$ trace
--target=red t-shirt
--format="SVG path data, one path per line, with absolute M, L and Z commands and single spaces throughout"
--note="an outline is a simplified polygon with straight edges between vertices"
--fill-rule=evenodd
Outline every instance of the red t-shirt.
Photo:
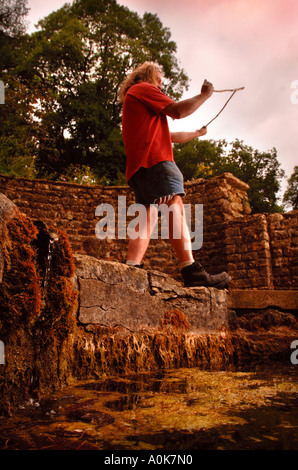
M 163 93 L 156 87 L 146 82 L 142 82 L 129 88 L 125 96 L 123 107 L 122 124 L 122 131 L 127 160 L 126 161 L 126 179 L 129 180 L 140 167 L 148 168 L 162 161 L 174 161 L 172 144 L 166 115 L 161 112 L 174 101 L 169 97 Z

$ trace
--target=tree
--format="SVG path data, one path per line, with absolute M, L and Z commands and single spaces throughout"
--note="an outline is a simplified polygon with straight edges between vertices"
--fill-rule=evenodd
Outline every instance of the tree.
M 298 166 L 294 166 L 294 171 L 288 180 L 288 185 L 283 197 L 283 202 L 285 205 L 285 207 L 290 207 L 296 210 L 298 210 Z
M 24 33 L 26 27 L 24 22 L 24 18 L 27 14 L 29 10 L 27 7 L 28 0 L 2 0 L 0 7 L 0 32 L 4 33 L 11 37 L 18 36 Z
M 29 9 L 27 7 L 27 0 L 2 0 L 0 7 L 0 80 L 5 84 L 5 104 L 0 104 L 0 172 L 11 175 L 29 177 L 34 176 L 34 160 L 36 152 L 36 135 L 37 129 L 36 124 L 33 119 L 33 112 L 36 99 L 28 86 L 23 82 L 19 80 L 14 71 L 18 63 L 24 32 L 26 27 L 25 22 L 25 17 Z
M 28 0 L 2 0 L 0 4 L 0 71 L 7 70 L 15 65 L 16 62 L 17 50 L 20 44 L 20 39 L 23 35 L 26 27 L 24 19 L 29 10 L 26 6 Z
M 26 38 L 20 51 L 21 60 L 15 69 L 20 80 L 31 89 L 35 100 L 38 95 L 38 106 L 35 110 L 33 117 L 39 121 L 38 148 L 36 166 L 38 176 L 45 176 L 57 179 L 66 172 L 70 165 L 77 167 L 87 166 L 100 177 L 104 177 L 112 182 L 119 178 L 119 173 L 125 172 L 125 156 L 121 132 L 121 106 L 118 100 L 118 88 L 128 72 L 137 65 L 146 60 L 157 61 L 163 66 L 166 78 L 165 92 L 174 98 L 179 98 L 187 85 L 188 79 L 183 70 L 179 68 L 175 55 L 177 45 L 172 41 L 169 29 L 164 27 L 156 15 L 147 12 L 142 18 L 127 8 L 119 5 L 115 0 L 75 0 L 72 5 L 66 4 L 39 22 L 39 30 Z
M 183 144 L 174 144 L 174 157 L 176 162 L 183 174 L 186 180 L 190 180 L 194 178 L 208 178 L 220 173 L 220 168 L 222 164 L 222 158 L 226 144 L 226 141 L 200 140 L 196 139 Z
M 199 140 L 189 142 L 186 144 L 178 144 L 174 146 L 174 153 L 176 162 L 187 179 L 203 177 L 207 179 L 213 176 L 219 175 L 225 172 L 229 172 L 246 183 L 250 186 L 248 193 L 250 203 L 253 213 L 276 212 L 281 212 L 282 208 L 278 204 L 277 194 L 280 188 L 280 182 L 284 174 L 277 159 L 277 153 L 275 147 L 267 152 L 260 152 L 236 139 L 235 141 L 229 144 L 225 141 Z
M 35 156 L 38 150 L 37 136 L 39 131 L 38 123 L 32 119 L 34 104 L 33 98 L 27 86 L 10 76 L 6 76 L 5 103 L 0 106 L 0 173 L 16 176 L 34 178 L 35 176 Z

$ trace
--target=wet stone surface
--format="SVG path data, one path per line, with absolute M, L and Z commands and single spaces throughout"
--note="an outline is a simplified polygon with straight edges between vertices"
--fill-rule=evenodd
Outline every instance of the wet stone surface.
M 37 402 L 32 399 L 13 416 L 0 418 L 0 450 L 7 450 L 181 450 L 222 449 L 298 449 L 297 377 L 298 367 L 292 367 L 244 372 L 221 371 L 212 372 L 195 369 L 182 369 L 103 378 L 96 381 L 76 381 L 66 388 Z

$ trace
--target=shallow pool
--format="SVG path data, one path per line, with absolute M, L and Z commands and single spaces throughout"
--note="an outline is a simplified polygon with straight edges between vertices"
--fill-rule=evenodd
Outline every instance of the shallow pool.
M 98 380 L 74 382 L 58 392 L 39 401 L 31 400 L 12 417 L 0 417 L 0 448 L 10 450 L 20 449 L 45 450 L 157 450 L 274 449 L 298 449 L 297 383 L 298 367 L 292 366 L 287 368 L 273 368 L 247 372 L 207 371 L 196 369 L 183 369 L 142 373 L 117 377 L 103 377 Z

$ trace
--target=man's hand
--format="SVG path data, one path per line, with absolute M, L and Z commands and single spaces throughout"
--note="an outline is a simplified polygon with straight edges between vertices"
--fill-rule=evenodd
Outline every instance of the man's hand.
M 205 95 L 207 95 L 208 98 L 213 94 L 214 88 L 212 84 L 205 79 L 201 88 L 201 93 Z
M 208 127 L 204 126 L 200 129 L 195 131 L 196 135 L 196 137 L 199 137 L 205 135 L 207 132 L 207 128 Z
M 204 126 L 200 129 L 195 131 L 189 132 L 179 132 L 171 133 L 171 139 L 173 143 L 185 143 L 204 135 L 207 133 L 207 128 L 208 127 Z

